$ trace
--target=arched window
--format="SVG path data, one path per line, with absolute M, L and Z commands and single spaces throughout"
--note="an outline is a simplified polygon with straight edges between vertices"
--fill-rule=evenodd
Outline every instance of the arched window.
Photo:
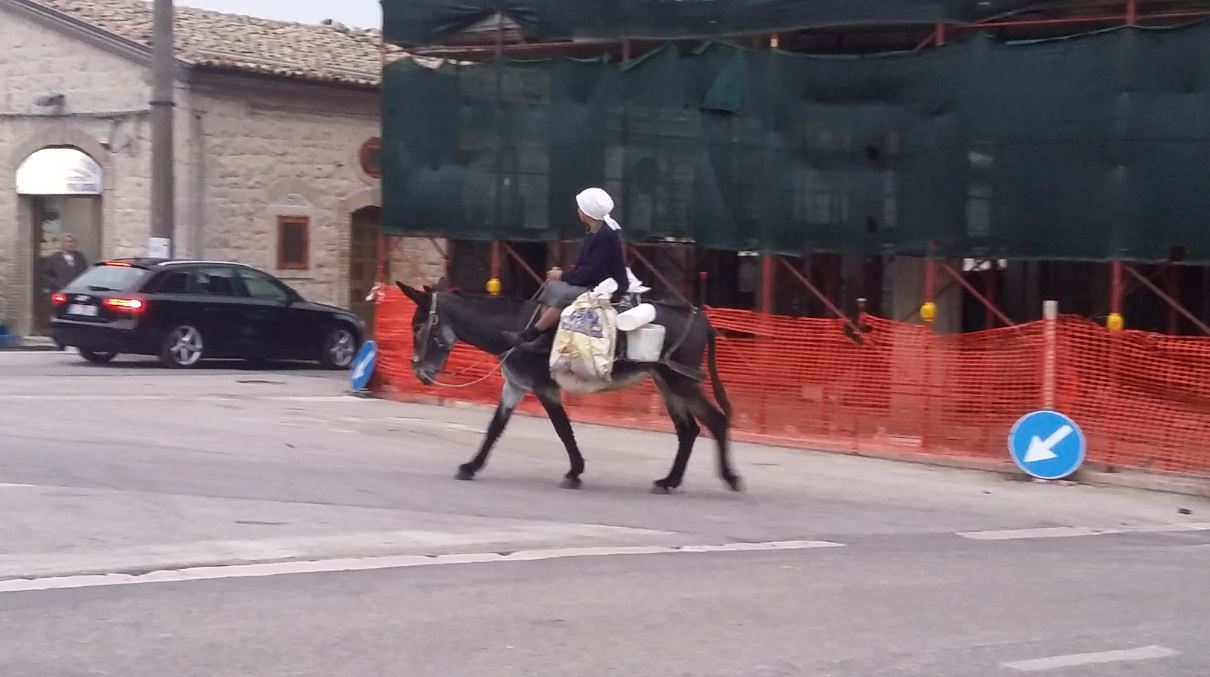
M 74 148 L 45 148 L 32 154 L 21 163 L 16 172 L 17 193 L 21 195 L 100 195 L 102 191 L 102 171 L 100 165 L 86 153 Z

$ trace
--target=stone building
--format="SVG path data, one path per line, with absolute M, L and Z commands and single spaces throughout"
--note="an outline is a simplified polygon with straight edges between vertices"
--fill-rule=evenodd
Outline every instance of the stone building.
M 383 53 L 377 32 L 332 25 L 301 25 L 178 7 L 175 27 L 178 65 L 175 98 L 176 257 L 241 261 L 276 274 L 311 299 L 369 312 L 363 300 L 376 272 L 380 193 L 375 151 L 379 130 L 379 83 Z M 0 0 L 0 320 L 19 333 L 37 333 L 45 324 L 48 291 L 41 277 L 42 258 L 59 249 L 59 236 L 72 232 L 87 260 L 148 255 L 151 185 L 150 123 L 152 4 L 143 0 Z M 388 261 L 394 277 L 416 281 L 433 278 L 441 271 L 443 242 L 397 240 Z

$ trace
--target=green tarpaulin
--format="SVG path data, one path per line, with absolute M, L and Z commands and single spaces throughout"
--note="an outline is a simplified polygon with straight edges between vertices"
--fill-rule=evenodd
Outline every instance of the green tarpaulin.
M 539 39 L 580 39 L 720 37 L 821 27 L 910 24 L 965 23 L 1005 15 L 1021 8 L 1065 4 L 1043 0 L 382 0 L 385 39 L 401 45 L 427 45 L 437 43 L 477 23 L 500 14 L 516 22 L 527 37 Z
M 1005 45 L 981 36 L 918 53 L 864 57 L 817 57 L 712 44 L 685 54 L 670 46 L 626 64 L 566 59 L 430 68 L 408 61 L 394 63 L 385 75 L 383 219 L 389 232 L 483 239 L 548 240 L 577 232 L 573 196 L 587 185 L 600 185 L 613 193 L 627 238 L 680 237 L 707 247 L 800 254 L 806 251 L 924 254 L 934 241 L 940 254 L 1027 258 L 1164 260 L 1179 245 L 1189 261 L 1210 261 L 1210 24 L 1177 29 L 1121 29 L 1068 39 Z

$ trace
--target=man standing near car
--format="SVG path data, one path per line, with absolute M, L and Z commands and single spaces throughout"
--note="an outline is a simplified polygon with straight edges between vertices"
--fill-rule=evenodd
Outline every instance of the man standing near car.
M 83 255 L 77 249 L 77 241 L 73 234 L 65 233 L 61 239 L 61 251 L 55 253 L 45 259 L 43 263 L 43 293 L 47 297 L 65 287 L 88 268 L 88 263 Z M 60 344 L 59 349 L 64 349 Z
M 46 258 L 44 265 L 44 287 L 47 294 L 53 293 L 63 288 L 87 269 L 88 263 L 82 254 L 78 251 L 76 238 L 71 234 L 64 234 L 61 239 L 62 250 Z

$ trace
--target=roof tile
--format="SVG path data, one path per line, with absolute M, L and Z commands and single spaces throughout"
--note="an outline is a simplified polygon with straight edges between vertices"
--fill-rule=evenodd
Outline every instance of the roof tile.
M 350 29 L 339 24 L 315 25 L 278 21 L 178 6 L 176 10 L 175 35 L 178 58 L 190 64 L 248 71 L 273 76 L 362 85 L 376 85 L 380 82 L 382 58 L 380 32 L 372 29 Z M 150 46 L 153 26 L 153 4 L 145 0 L 34 0 L 40 5 L 126 39 Z M 402 56 L 398 48 L 388 45 L 388 57 Z

